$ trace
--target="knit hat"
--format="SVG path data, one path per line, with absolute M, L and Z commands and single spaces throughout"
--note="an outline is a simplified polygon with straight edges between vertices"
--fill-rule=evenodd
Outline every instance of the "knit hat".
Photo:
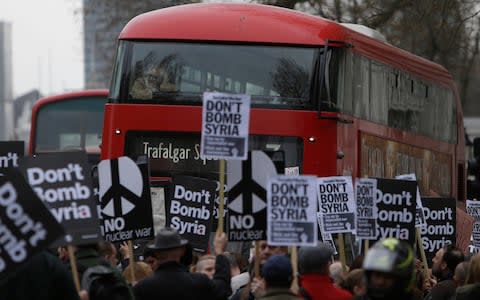
M 319 242 L 317 247 L 300 247 L 298 254 L 298 270 L 300 274 L 313 273 L 322 273 L 325 267 L 331 259 L 334 252 L 333 248 L 329 245 L 323 242 Z
M 262 276 L 266 282 L 268 286 L 273 287 L 290 287 L 292 279 L 292 268 L 290 260 L 287 256 L 283 255 L 274 255 L 269 257 L 265 263 L 262 268 Z

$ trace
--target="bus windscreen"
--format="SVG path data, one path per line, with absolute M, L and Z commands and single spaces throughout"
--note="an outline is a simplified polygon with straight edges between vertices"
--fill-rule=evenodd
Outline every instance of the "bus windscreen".
M 84 98 L 72 99 L 67 101 L 53 102 L 44 106 L 39 110 L 36 122 L 37 126 L 35 141 L 35 152 L 65 151 L 74 150 L 86 150 L 99 153 L 99 146 L 101 143 L 101 135 L 103 123 L 103 114 L 105 99 L 100 102 L 100 98 L 93 97 L 91 98 Z
M 158 101 L 164 103 L 170 100 L 176 103 L 180 102 L 201 103 L 202 95 L 204 91 L 214 91 L 252 95 L 252 105 L 266 105 L 270 107 L 299 108 L 309 108 L 313 106 L 310 93 L 317 59 L 322 50 L 318 48 L 254 45 L 209 44 L 202 43 L 168 42 L 121 41 L 118 58 L 128 62 L 120 73 L 123 79 L 116 82 L 128 82 L 128 91 L 124 91 L 125 97 L 119 97 L 118 102 L 154 102 Z M 120 91 L 114 80 L 111 94 L 114 98 Z

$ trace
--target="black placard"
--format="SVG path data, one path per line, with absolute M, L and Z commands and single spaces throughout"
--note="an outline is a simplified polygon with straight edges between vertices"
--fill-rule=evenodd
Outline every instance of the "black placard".
M 435 256 L 436 252 L 446 245 L 450 244 L 455 245 L 456 243 L 456 204 L 454 198 L 423 198 L 421 199 L 426 222 L 426 226 L 421 227 L 421 233 L 423 245 L 429 266 L 431 266 L 433 257 Z
M 99 178 L 99 194 L 100 204 L 102 233 L 107 241 L 113 242 L 117 242 L 129 240 L 152 238 L 154 234 L 148 164 L 145 157 L 140 158 L 137 162 L 128 157 L 124 156 L 119 158 L 108 160 L 103 160 L 98 164 Z
M 184 239 L 188 239 L 195 251 L 204 252 L 208 251 L 208 242 L 211 230 L 213 215 L 213 208 L 215 197 L 216 182 L 205 179 L 187 176 L 173 176 L 172 191 L 166 206 L 167 210 L 167 219 L 166 224 L 171 227 L 177 229 Z
M 0 141 L 0 176 L 9 168 L 14 168 L 18 167 L 19 159 L 24 156 L 24 141 Z
M 377 181 L 377 188 L 376 199 L 378 210 L 378 239 L 383 239 L 388 237 L 392 237 L 407 241 L 413 246 L 415 242 L 415 231 L 416 195 L 417 183 L 414 181 L 378 178 Z
M 43 154 L 36 157 L 24 157 L 20 163 L 20 169 L 28 183 L 47 207 L 55 218 L 64 228 L 66 235 L 54 243 L 55 246 L 70 244 L 76 245 L 93 243 L 101 238 L 96 202 L 92 186 L 91 169 L 85 152 L 64 152 L 62 153 Z
M 33 255 L 46 248 L 54 241 L 58 238 L 63 235 L 63 228 L 48 211 L 41 201 L 29 186 L 19 171 L 13 169 L 5 172 L 5 176 L 0 177 L 0 281 L 23 264 L 29 260 Z

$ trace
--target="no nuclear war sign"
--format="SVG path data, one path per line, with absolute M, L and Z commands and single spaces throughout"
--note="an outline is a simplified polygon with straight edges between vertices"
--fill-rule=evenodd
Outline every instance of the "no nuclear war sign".
M 227 167 L 227 183 L 231 188 L 229 192 L 228 232 L 228 239 L 231 241 L 241 241 L 266 240 L 266 219 L 267 215 L 266 208 L 267 204 L 266 191 L 268 180 L 271 176 L 276 176 L 277 172 L 274 164 L 268 155 L 262 151 L 251 151 L 248 160 L 244 161 L 229 161 Z
M 113 242 L 153 237 L 154 233 L 151 199 L 147 163 L 137 165 L 131 158 L 125 156 L 115 159 L 107 160 L 103 160 L 98 164 L 99 180 L 99 191 L 102 219 L 102 233 L 107 241 Z

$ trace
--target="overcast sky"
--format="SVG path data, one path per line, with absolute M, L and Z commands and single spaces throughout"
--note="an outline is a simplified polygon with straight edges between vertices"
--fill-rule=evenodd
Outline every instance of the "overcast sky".
M 77 90 L 83 88 L 83 54 L 82 23 L 80 15 L 75 15 L 75 11 L 79 9 L 81 4 L 81 0 L 0 0 L 0 21 L 12 23 L 13 89 L 14 97 L 20 96 L 34 89 L 39 89 L 45 95 L 58 93 L 68 90 Z

